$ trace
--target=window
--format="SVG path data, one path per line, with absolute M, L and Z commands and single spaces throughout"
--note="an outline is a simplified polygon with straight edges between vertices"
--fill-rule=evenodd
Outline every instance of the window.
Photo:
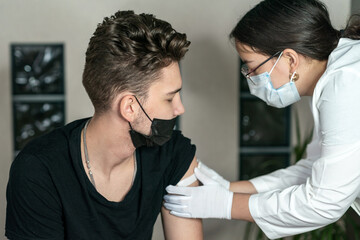
M 276 108 L 269 106 L 260 99 L 250 94 L 246 79 L 240 72 L 239 107 L 239 127 L 240 131 L 239 138 L 239 179 L 246 180 L 261 175 L 269 173 L 277 169 L 287 167 L 290 162 L 291 153 L 290 140 L 290 107 L 284 108 Z M 241 62 L 239 70 L 241 67 Z

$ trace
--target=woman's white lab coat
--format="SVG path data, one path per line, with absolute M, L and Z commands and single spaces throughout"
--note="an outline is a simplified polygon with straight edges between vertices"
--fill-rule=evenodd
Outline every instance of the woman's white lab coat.
M 312 99 L 312 111 L 314 119 L 314 134 L 312 142 L 307 147 L 307 158 L 300 161 L 295 165 L 268 175 L 250 180 L 257 190 L 259 194 L 252 195 L 249 202 L 250 212 L 255 221 L 268 237 L 272 239 L 292 235 L 322 227 L 338 220 L 351 205 L 360 215 L 360 41 L 341 38 L 337 47 L 331 54 L 329 58 L 326 71 L 316 85 Z

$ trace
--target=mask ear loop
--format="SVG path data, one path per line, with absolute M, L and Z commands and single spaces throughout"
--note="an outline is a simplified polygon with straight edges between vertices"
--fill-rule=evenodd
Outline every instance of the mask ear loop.
M 153 120 L 151 120 L 151 119 L 148 115 L 144 109 L 135 95 L 133 95 L 138 103 L 140 107 L 150 121 L 153 122 Z
M 283 51 L 282 51 L 279 56 L 272 68 L 269 73 L 270 76 L 272 72 L 275 67 L 280 59 L 283 53 Z

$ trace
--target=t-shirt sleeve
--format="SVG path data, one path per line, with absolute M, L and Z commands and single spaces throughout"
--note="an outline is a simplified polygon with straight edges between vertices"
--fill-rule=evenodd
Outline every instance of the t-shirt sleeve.
M 172 139 L 169 142 L 167 147 L 168 151 L 167 155 L 171 158 L 165 174 L 165 182 L 166 186 L 169 185 L 176 185 L 186 173 L 191 163 L 195 156 L 196 149 L 195 145 L 191 144 L 190 139 L 184 137 L 180 131 L 174 131 Z
M 13 163 L 10 172 L 6 195 L 7 199 L 6 228 L 6 236 L 10 239 L 64 239 L 64 229 L 62 219 L 62 209 L 60 201 L 48 169 L 38 158 L 28 154 L 24 154 L 20 153 Z

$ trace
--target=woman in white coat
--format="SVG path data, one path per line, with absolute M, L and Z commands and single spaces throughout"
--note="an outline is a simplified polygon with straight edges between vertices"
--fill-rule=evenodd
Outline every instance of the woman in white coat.
M 314 119 L 314 137 L 307 149 L 307 158 L 300 161 L 295 165 L 248 181 L 234 182 L 230 184 L 215 172 L 202 164 L 195 170 L 195 176 L 205 184 L 199 187 L 189 187 L 169 186 L 167 190 L 169 194 L 165 196 L 165 205 L 175 216 L 195 218 L 222 218 L 255 221 L 269 238 L 277 238 L 301 233 L 322 227 L 336 221 L 352 206 L 359 214 L 360 204 L 360 16 L 353 16 L 344 30 L 338 31 L 332 27 L 326 7 L 319 0 L 266 0 L 261 2 L 246 14 L 238 23 L 230 35 L 235 43 L 237 52 L 245 65 L 241 70 L 247 79 L 251 94 L 260 98 L 269 105 L 281 108 L 299 101 L 302 96 L 312 96 L 312 111 Z

